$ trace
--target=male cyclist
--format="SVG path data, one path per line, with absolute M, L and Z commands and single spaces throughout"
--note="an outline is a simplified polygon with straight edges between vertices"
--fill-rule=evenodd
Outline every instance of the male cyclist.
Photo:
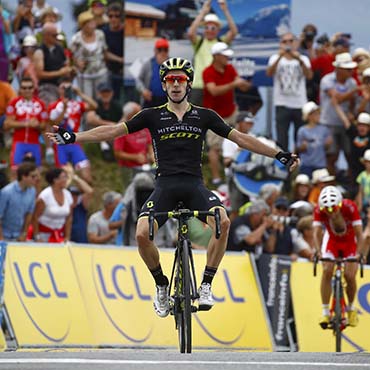
M 362 222 L 356 204 L 351 200 L 343 198 L 339 190 L 334 186 L 325 186 L 320 193 L 318 203 L 314 210 L 314 217 L 313 228 L 315 248 L 317 257 L 321 258 L 354 257 L 363 255 L 364 244 L 362 234 Z M 346 289 L 348 300 L 347 312 L 348 318 L 348 324 L 351 326 L 357 326 L 358 322 L 357 312 L 353 304 L 356 292 L 356 278 L 357 264 L 351 263 L 345 263 L 344 271 L 344 275 L 347 285 Z M 321 284 L 321 295 L 323 312 L 320 322 L 320 326 L 324 329 L 328 328 L 329 320 L 329 303 L 332 289 L 331 283 L 334 267 L 334 262 L 324 262 Z
M 154 302 L 155 312 L 162 317 L 169 315 L 168 279 L 161 269 L 158 249 L 149 238 L 148 221 L 142 214 L 152 208 L 158 212 L 172 210 L 181 200 L 188 209 L 209 210 L 217 207 L 221 209 L 221 236 L 218 240 L 212 237 L 207 252 L 207 261 L 201 285 L 199 289 L 199 308 L 205 310 L 210 309 L 214 303 L 211 291 L 211 284 L 220 262 L 225 252 L 230 222 L 220 200 L 204 186 L 201 168 L 201 160 L 206 132 L 209 129 L 220 135 L 233 141 L 243 148 L 278 159 L 292 170 L 299 164 L 299 160 L 295 154 L 280 152 L 265 145 L 253 137 L 230 128 L 215 111 L 190 104 L 187 99 L 191 89 L 194 73 L 192 65 L 189 61 L 181 58 L 170 58 L 160 65 L 160 76 L 162 87 L 168 98 L 168 102 L 161 106 L 144 109 L 138 113 L 127 122 L 122 121 L 115 125 L 106 126 L 75 134 L 66 132 L 61 128 L 55 127 L 57 132 L 48 136 L 59 144 L 79 142 L 110 140 L 146 128 L 150 129 L 157 167 L 155 189 L 143 206 L 137 223 L 136 238 L 140 254 L 154 278 L 157 288 Z M 156 230 L 166 222 L 165 216 L 156 220 Z M 207 223 L 214 229 L 214 219 L 203 217 L 202 221 Z

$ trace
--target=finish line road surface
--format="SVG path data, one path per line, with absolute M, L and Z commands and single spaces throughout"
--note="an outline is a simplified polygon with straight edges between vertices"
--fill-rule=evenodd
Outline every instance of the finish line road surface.
M 73 351 L 65 350 L 49 351 L 5 352 L 0 354 L 0 370 L 123 370 L 236 370 L 317 370 L 321 369 L 330 370 L 338 369 L 359 370 L 370 369 L 370 354 L 362 353 L 267 353 L 216 351 L 196 351 L 191 354 L 181 354 L 173 350 L 147 350 L 139 349 L 133 350 L 119 350 Z

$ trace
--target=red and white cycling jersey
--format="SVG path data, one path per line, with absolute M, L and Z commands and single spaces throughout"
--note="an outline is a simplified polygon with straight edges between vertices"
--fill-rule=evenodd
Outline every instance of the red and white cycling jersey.
M 325 211 L 321 211 L 318 205 L 315 208 L 313 226 L 321 226 L 323 223 L 326 229 L 324 236 L 322 248 L 323 252 L 331 252 L 334 257 L 339 257 L 339 251 L 342 257 L 348 257 L 354 255 L 357 249 L 356 238 L 354 226 L 363 224 L 356 204 L 352 200 L 344 199 L 339 212 L 342 214 L 345 224 L 345 230 L 339 234 L 334 231 L 329 217 Z
M 82 115 L 86 111 L 87 105 L 85 102 L 81 102 L 73 100 L 69 100 L 67 103 L 67 108 L 64 117 L 65 121 L 64 123 L 68 127 L 63 127 L 66 129 L 74 132 L 78 132 L 80 126 Z M 64 106 L 62 99 L 60 99 L 50 104 L 48 108 L 51 120 L 55 120 L 62 113 Z
M 22 97 L 17 97 L 11 100 L 6 110 L 6 115 L 13 118 L 18 121 L 27 121 L 33 118 L 35 118 L 41 123 L 48 121 L 48 114 L 44 102 L 39 99 L 34 97 L 30 100 L 27 100 Z M 38 129 L 30 127 L 23 128 L 18 128 L 14 130 L 13 139 L 13 143 L 16 142 L 38 144 L 40 131 Z

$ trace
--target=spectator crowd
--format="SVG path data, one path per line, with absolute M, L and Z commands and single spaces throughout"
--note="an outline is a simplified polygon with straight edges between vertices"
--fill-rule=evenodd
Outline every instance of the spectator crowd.
M 104 160 L 117 162 L 117 171 L 130 185 L 120 193 L 111 190 L 102 195 L 102 209 L 92 214 L 90 207 L 94 192 L 93 171 L 87 154 L 81 145 L 55 146 L 43 135 L 55 125 L 61 125 L 67 130 L 75 132 L 96 126 L 116 124 L 120 119 L 128 120 L 143 108 L 166 104 L 167 98 L 159 77 L 159 67 L 171 54 L 171 40 L 157 37 L 136 79 L 137 101 L 126 101 L 124 95 L 124 10 L 120 1 L 88 0 L 84 10 L 77 17 L 77 30 L 69 41 L 63 31 L 63 14 L 43 0 L 23 0 L 12 14 L 0 4 L 0 148 L 9 148 L 9 184 L 2 181 L 0 193 L 0 240 L 57 243 L 69 241 L 81 243 L 132 245 L 135 222 L 141 206 L 153 188 L 155 159 L 150 134 L 145 130 L 101 144 L 101 152 Z M 351 50 L 351 35 L 342 31 L 329 36 L 312 24 L 306 24 L 299 36 L 287 31 L 280 35 L 279 48 L 268 60 L 266 74 L 272 78 L 276 137 L 261 138 L 272 145 L 298 153 L 301 159 L 300 168 L 291 176 L 282 176 L 279 183 L 269 169 L 273 164 L 264 161 L 262 175 L 257 176 L 257 156 L 249 156 L 242 167 L 238 161 L 239 148 L 211 132 L 207 133 L 206 152 L 210 173 L 209 184 L 223 201 L 232 221 L 227 250 L 256 253 L 274 253 L 311 259 L 314 252 L 312 231 L 313 213 L 321 189 L 328 185 L 337 185 L 346 196 L 355 200 L 363 218 L 365 239 L 370 242 L 370 226 L 367 222 L 370 206 L 370 50 L 361 47 Z M 234 53 L 232 44 L 239 31 L 225 1 L 218 3 L 228 24 L 224 25 L 212 10 L 210 0 L 206 0 L 188 29 L 187 36 L 193 50 L 195 76 L 190 98 L 191 103 L 213 109 L 230 125 L 245 133 L 253 131 L 254 117 L 264 103 L 252 79 L 240 76 L 230 60 Z M 191 220 L 191 232 L 194 248 L 205 248 L 211 235 L 207 226 L 196 220 Z M 173 247 L 176 232 L 170 221 L 157 237 L 161 246 Z M 237 172 L 261 184 L 254 193 L 240 187 L 235 180 Z M 347 170 L 338 170 L 338 157 L 342 150 L 348 166 Z M 294 130 L 294 142 L 290 145 L 289 130 L 292 123 Z

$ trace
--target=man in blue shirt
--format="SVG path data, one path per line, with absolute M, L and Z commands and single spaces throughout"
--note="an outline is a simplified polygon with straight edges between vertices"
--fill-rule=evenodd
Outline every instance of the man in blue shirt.
M 17 170 L 17 180 L 12 182 L 0 190 L 0 240 L 12 240 L 25 241 L 35 205 L 36 193 L 35 185 L 39 177 L 39 173 L 35 164 L 27 162 L 20 165 Z
M 145 108 L 157 106 L 165 104 L 167 101 L 167 97 L 165 91 L 163 90 L 161 81 L 159 75 L 159 68 L 162 63 L 169 58 L 169 41 L 163 38 L 156 41 L 154 47 L 154 56 L 146 61 L 142 66 L 138 77 L 136 80 L 136 87 L 142 97 L 141 105 Z

